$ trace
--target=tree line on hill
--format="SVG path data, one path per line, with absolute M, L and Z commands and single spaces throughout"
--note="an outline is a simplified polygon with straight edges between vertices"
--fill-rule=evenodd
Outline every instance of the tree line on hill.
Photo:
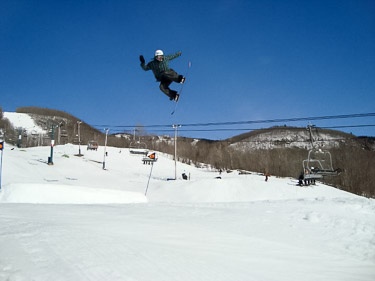
M 231 145 L 239 142 L 250 135 L 256 135 L 258 131 L 253 131 L 247 135 L 238 136 L 222 141 L 216 141 L 201 139 L 197 141 L 190 138 L 178 137 L 178 161 L 199 167 L 204 163 L 222 171 L 242 170 L 271 175 L 277 177 L 290 177 L 296 180 L 303 169 L 302 162 L 307 157 L 308 149 L 294 147 L 288 148 L 256 149 L 237 149 Z M 322 181 L 335 187 L 349 192 L 370 198 L 375 198 L 375 163 L 374 138 L 366 137 L 359 138 L 353 137 L 349 140 L 341 143 L 330 150 L 334 167 L 342 169 L 341 175 L 325 177 Z M 40 145 L 50 145 L 51 138 L 59 138 L 57 144 L 71 143 L 85 145 L 92 140 L 98 141 L 99 145 L 104 145 L 105 133 L 94 128 L 77 118 L 65 112 L 56 110 L 34 107 L 23 107 L 17 109 L 17 113 L 26 113 L 35 117 L 36 123 L 46 129 L 47 135 L 41 139 L 27 134 L 21 134 L 21 145 L 25 147 Z M 150 150 L 158 151 L 174 155 L 174 140 L 170 137 L 161 137 L 144 133 L 136 135 L 125 134 L 107 135 L 107 146 L 127 148 L 141 143 Z M 19 144 L 20 131 L 5 120 L 0 107 L 0 129 L 6 132 L 5 139 L 8 143 Z M 53 137 L 51 133 L 51 127 L 55 128 Z

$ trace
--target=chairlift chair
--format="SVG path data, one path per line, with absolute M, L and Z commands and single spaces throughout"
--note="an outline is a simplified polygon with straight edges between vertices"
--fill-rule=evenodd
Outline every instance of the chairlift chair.
M 305 178 L 309 179 L 310 178 L 315 179 L 322 178 L 325 176 L 335 176 L 341 173 L 341 169 L 334 169 L 333 170 L 331 152 L 320 149 L 311 149 L 308 153 L 308 158 L 302 161 L 303 166 Z
M 129 146 L 131 155 L 132 154 L 136 154 L 147 155 L 148 153 L 147 145 L 143 142 L 137 141 L 133 142 L 131 142 Z

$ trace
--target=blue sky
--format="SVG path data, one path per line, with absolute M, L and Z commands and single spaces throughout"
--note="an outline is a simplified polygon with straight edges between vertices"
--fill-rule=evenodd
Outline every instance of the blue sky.
M 166 127 L 146 127 L 146 131 L 169 129 L 172 124 L 189 124 L 216 123 L 369 113 L 375 113 L 375 0 L 273 1 L 269 0 L 177 1 L 89 1 L 1 0 L 0 7 L 0 104 L 4 111 L 14 111 L 21 106 L 35 106 L 63 110 L 98 128 L 110 127 L 112 132 L 134 126 L 166 125 Z M 161 49 L 167 54 L 182 50 L 182 56 L 172 61 L 171 67 L 180 73 L 186 73 L 189 60 L 192 64 L 177 111 L 174 115 L 170 114 L 174 106 L 160 90 L 151 72 L 144 72 L 139 65 L 139 55 L 143 54 L 149 61 L 156 49 Z M 226 126 L 220 125 L 180 127 L 181 135 L 214 139 L 223 139 L 253 129 L 278 125 L 307 126 L 307 121 Z M 352 118 L 319 120 L 310 122 L 318 127 L 357 125 L 375 125 L 375 116 L 364 118 Z M 339 129 L 357 135 L 375 136 L 375 126 Z M 171 89 L 179 89 L 180 85 L 172 84 Z

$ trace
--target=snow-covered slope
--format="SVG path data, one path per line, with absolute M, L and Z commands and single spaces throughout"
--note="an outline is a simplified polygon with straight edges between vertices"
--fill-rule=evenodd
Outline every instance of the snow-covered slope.
M 85 151 L 82 157 L 75 156 L 80 149 L 75 145 L 54 146 L 53 157 L 54 166 L 46 165 L 51 152 L 50 147 L 38 147 L 23 149 L 7 149 L 4 158 L 4 171 L 6 175 L 3 179 L 4 192 L 1 198 L 6 201 L 28 203 L 92 203 L 93 198 L 86 200 L 84 196 L 78 195 L 86 190 L 88 196 L 92 194 L 98 194 L 97 198 L 102 198 L 104 203 L 128 203 L 129 195 L 124 197 L 124 201 L 120 200 L 119 192 L 134 192 L 138 194 L 145 193 L 148 183 L 149 187 L 147 197 L 149 202 L 228 202 L 268 200 L 276 200 L 324 197 L 328 198 L 345 197 L 353 197 L 354 195 L 322 184 L 309 188 L 302 189 L 295 187 L 296 181 L 292 179 L 286 179 L 272 178 L 268 183 L 262 175 L 241 175 L 237 172 L 225 173 L 204 169 L 200 169 L 181 163 L 177 163 L 177 181 L 169 181 L 175 177 L 175 163 L 166 155 L 157 152 L 158 159 L 153 166 L 143 164 L 142 160 L 143 156 L 130 154 L 128 149 L 106 147 L 105 170 L 103 170 L 104 148 L 100 146 L 98 151 Z M 113 201 L 106 199 L 102 191 L 114 193 Z M 182 181 L 182 172 L 190 176 L 190 181 Z M 100 203 L 100 199 L 96 199 L 95 203 Z M 71 195 L 71 199 L 65 197 Z M 148 180 L 151 172 L 150 182 Z
M 20 149 L 6 145 L 3 152 L 2 185 L 0 196 L 0 280 L 201 280 L 373 280 L 375 273 L 375 201 L 350 194 L 319 183 L 315 186 L 297 187 L 293 179 L 272 177 L 266 182 L 264 177 L 256 174 L 240 175 L 236 172 L 219 174 L 218 172 L 177 163 L 177 180 L 173 180 L 175 173 L 175 162 L 166 155 L 157 152 L 158 159 L 154 165 L 144 165 L 140 155 L 133 155 L 126 149 L 108 147 L 105 159 L 103 146 L 97 151 L 84 151 L 84 156 L 77 157 L 78 147 L 70 144 L 54 147 L 53 165 L 47 165 L 47 159 L 50 155 L 50 146 Z M 189 175 L 191 180 L 181 180 L 181 173 Z M 102 166 L 104 158 L 106 170 Z
M 4 118 L 8 119 L 15 129 L 20 128 L 21 128 L 28 134 L 43 134 L 48 133 L 44 129 L 36 124 L 29 114 L 23 113 L 8 112 L 4 112 Z

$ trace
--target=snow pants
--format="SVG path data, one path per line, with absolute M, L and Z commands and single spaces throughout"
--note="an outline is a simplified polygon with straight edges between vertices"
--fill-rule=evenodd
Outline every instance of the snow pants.
M 170 99 L 174 99 L 177 93 L 177 91 L 173 90 L 172 91 L 169 87 L 172 82 L 177 82 L 177 83 L 181 82 L 182 76 L 177 73 L 172 69 L 171 69 L 167 71 L 163 72 L 160 78 L 160 83 L 159 87 L 162 92 L 167 95 Z

